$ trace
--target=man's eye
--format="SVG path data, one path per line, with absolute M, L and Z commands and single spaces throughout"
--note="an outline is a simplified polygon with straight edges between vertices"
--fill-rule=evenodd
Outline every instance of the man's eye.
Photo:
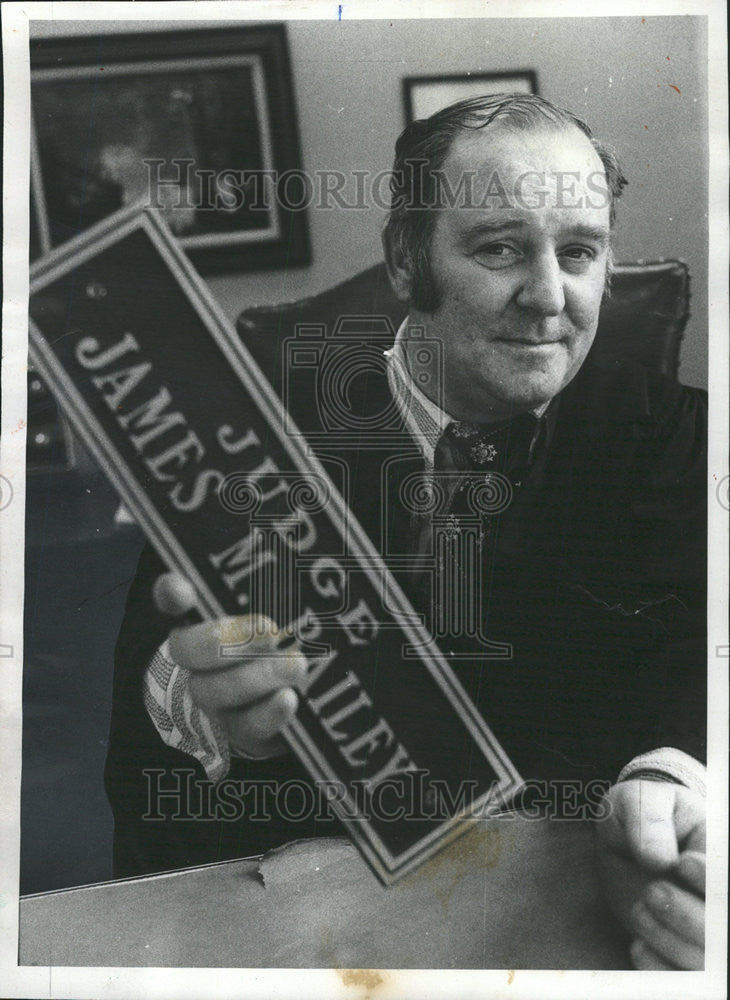
M 474 252 L 474 256 L 479 259 L 492 263 L 506 263 L 515 259 L 518 255 L 517 249 L 505 243 L 490 243 L 480 247 Z
M 594 251 L 590 248 L 581 246 L 576 246 L 574 247 L 569 247 L 562 251 L 562 255 L 576 261 L 589 261 L 594 259 L 595 255 Z

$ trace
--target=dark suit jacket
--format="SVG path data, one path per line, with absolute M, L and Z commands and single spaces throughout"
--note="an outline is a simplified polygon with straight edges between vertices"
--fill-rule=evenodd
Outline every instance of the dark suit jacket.
M 640 368 L 598 368 L 588 361 L 561 395 L 554 434 L 541 475 L 524 483 L 517 500 L 499 515 L 496 549 L 490 563 L 483 608 L 488 637 L 513 644 L 511 660 L 465 660 L 454 665 L 458 676 L 524 778 L 615 780 L 620 768 L 639 752 L 670 745 L 703 758 L 705 732 L 705 568 L 706 400 L 704 394 Z M 204 777 L 195 759 L 163 745 L 142 704 L 142 677 L 153 651 L 163 640 L 172 622 L 154 612 L 150 586 L 163 567 L 149 546 L 142 555 L 117 646 L 113 715 L 105 783 L 115 816 L 115 863 L 117 877 L 253 854 L 295 838 L 340 833 L 334 821 L 309 817 L 302 822 L 241 820 L 232 824 L 208 818 L 195 790 L 189 802 L 180 770 Z M 377 490 L 384 462 L 391 461 L 396 481 L 422 464 L 415 446 L 362 447 L 363 437 L 356 430 L 346 444 L 316 446 L 326 467 L 332 454 L 347 480 L 340 483 L 352 510 L 377 545 L 381 545 L 383 511 L 389 510 L 390 545 L 408 536 L 408 518 L 398 505 L 397 489 Z M 231 778 L 275 781 L 306 776 L 297 761 L 291 755 L 265 762 L 233 761 Z M 323 430 L 308 376 L 295 376 L 286 389 L 291 413 L 304 431 Z M 386 378 L 372 373 L 350 399 L 362 412 L 382 413 L 390 401 Z M 151 779 L 142 772 L 156 769 L 159 787 L 178 789 L 163 820 L 145 820 Z M 405 575 L 400 581 L 417 607 L 423 597 Z M 282 367 L 275 365 L 268 373 L 276 385 Z

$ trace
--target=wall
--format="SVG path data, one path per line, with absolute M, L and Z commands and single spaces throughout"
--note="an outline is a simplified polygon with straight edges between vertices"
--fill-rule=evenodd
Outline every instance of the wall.
M 308 21 L 290 22 L 288 28 L 304 165 L 307 170 L 389 169 L 394 139 L 404 124 L 400 83 L 403 76 L 536 69 L 540 94 L 585 116 L 597 134 L 617 147 L 630 183 L 620 205 L 616 237 L 616 260 L 679 258 L 688 262 L 692 277 L 692 313 L 682 352 L 681 380 L 696 385 L 707 385 L 707 153 L 704 18 L 636 18 L 468 20 L 368 22 Z M 217 277 L 209 284 L 232 318 L 245 306 L 288 300 L 315 293 L 346 278 L 380 257 L 379 231 L 383 213 L 375 209 L 365 212 L 309 211 L 313 261 L 307 268 Z M 33 26 L 36 35 L 79 33 L 79 25 L 58 22 Z M 93 31 L 136 30 L 140 25 L 97 23 Z

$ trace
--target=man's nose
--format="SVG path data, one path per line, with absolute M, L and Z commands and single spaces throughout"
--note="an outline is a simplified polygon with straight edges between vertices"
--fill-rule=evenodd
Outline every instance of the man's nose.
M 517 301 L 520 306 L 531 309 L 545 316 L 559 315 L 565 307 L 565 298 L 563 284 L 563 276 L 559 262 L 555 256 L 546 254 L 527 264 L 523 280 L 517 296 Z

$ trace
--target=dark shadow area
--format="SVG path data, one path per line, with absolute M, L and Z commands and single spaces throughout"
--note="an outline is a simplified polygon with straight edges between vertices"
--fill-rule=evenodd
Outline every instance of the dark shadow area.
M 25 894 L 111 879 L 112 815 L 103 789 L 103 769 L 107 746 L 112 689 L 113 652 L 128 589 L 144 539 L 135 525 L 116 525 L 113 517 L 119 501 L 97 472 L 86 471 L 29 474 L 27 482 L 25 624 L 21 817 L 20 893 Z

